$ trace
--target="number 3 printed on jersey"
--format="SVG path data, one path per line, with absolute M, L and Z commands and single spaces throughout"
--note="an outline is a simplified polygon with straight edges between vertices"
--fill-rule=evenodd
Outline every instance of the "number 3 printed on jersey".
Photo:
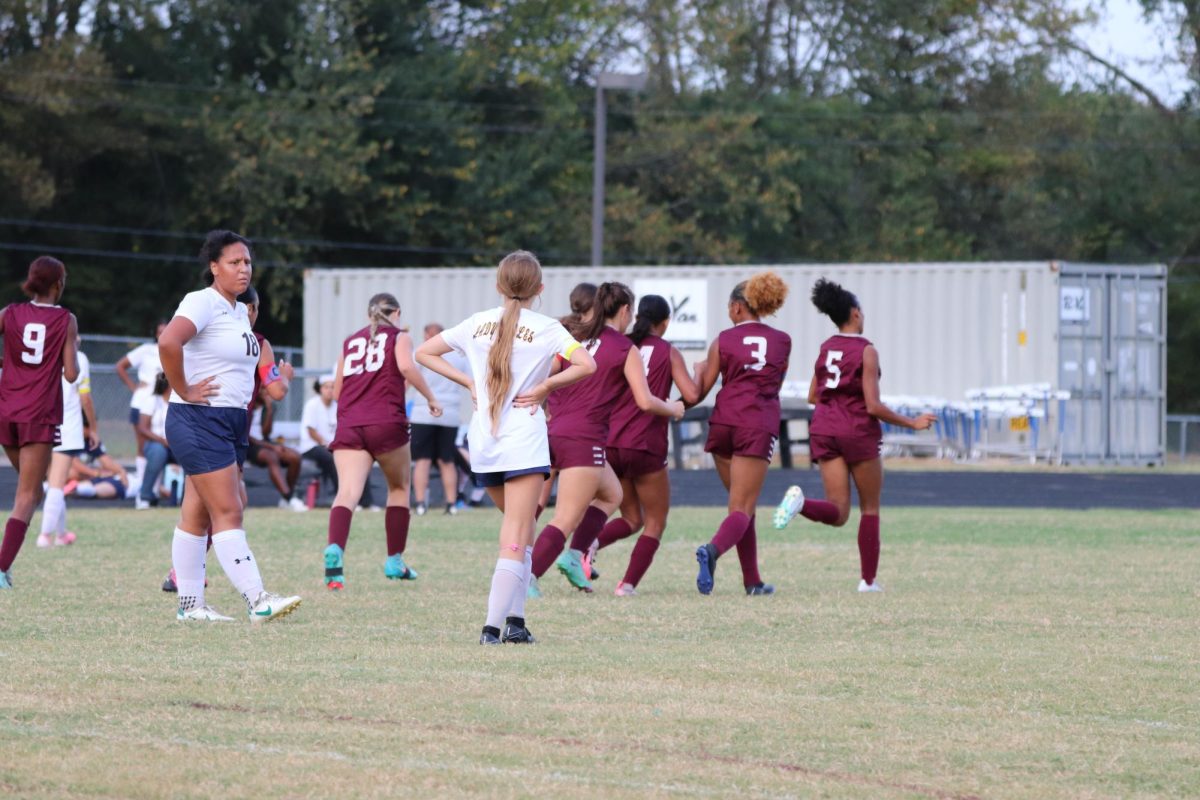
M 24 363 L 33 365 L 41 364 L 44 358 L 44 351 L 46 336 L 46 326 L 41 323 L 27 323 L 22 332 L 22 343 L 24 348 L 21 353 L 21 359 Z
M 364 337 L 359 337 L 351 340 L 348 345 L 348 351 L 344 363 L 343 376 L 358 375 L 363 372 L 372 373 L 378 371 L 384 363 L 387 338 L 387 333 L 377 333 L 370 342 Z
M 757 336 L 747 336 L 743 338 L 743 344 L 750 347 L 750 355 L 755 360 L 751 363 L 744 365 L 746 369 L 761 371 L 766 363 L 766 357 L 768 341 L 765 337 Z

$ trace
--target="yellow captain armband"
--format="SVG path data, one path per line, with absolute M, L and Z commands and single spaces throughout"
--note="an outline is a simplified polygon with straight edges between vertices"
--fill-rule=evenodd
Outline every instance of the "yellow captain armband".
M 569 361 L 574 352 L 582 346 L 579 342 L 572 342 L 561 355 L 562 359 Z

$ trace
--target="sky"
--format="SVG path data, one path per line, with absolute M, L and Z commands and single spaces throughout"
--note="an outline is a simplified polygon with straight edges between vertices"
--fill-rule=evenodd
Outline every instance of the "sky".
M 1173 50 L 1176 46 L 1169 26 L 1162 19 L 1147 21 L 1143 18 L 1139 0 L 1108 0 L 1100 10 L 1101 20 L 1084 33 L 1082 37 L 1093 51 L 1117 64 L 1155 91 L 1166 101 L 1177 100 L 1186 89 L 1186 74 Z M 1171 56 L 1164 65 L 1164 52 Z

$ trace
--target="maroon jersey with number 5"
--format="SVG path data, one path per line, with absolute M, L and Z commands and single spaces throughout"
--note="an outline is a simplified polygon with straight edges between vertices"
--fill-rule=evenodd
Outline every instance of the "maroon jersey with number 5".
M 63 422 L 63 406 L 62 385 L 63 367 L 62 352 L 69 328 L 70 312 L 59 306 L 50 306 L 27 302 L 9 305 L 4 311 L 3 371 L 0 375 L 0 421 L 59 425 Z
M 638 407 L 631 391 L 626 390 L 612 412 L 608 443 L 609 447 L 648 451 L 657 456 L 666 457 L 669 418 L 644 412 Z M 672 384 L 671 357 L 671 345 L 662 338 L 652 335 L 644 337 L 640 345 L 635 345 L 639 351 L 645 368 L 648 387 L 653 396 L 663 400 L 668 398 Z
M 717 338 L 722 386 L 717 396 L 710 423 L 760 430 L 778 434 L 780 422 L 780 405 L 779 394 L 790 356 L 791 340 L 787 334 L 759 321 L 741 323 L 722 332 Z
M 585 379 L 553 392 L 548 397 L 548 408 L 551 414 L 548 431 L 551 436 L 594 443 L 602 447 L 607 445 L 611 411 L 619 399 L 630 390 L 624 376 L 624 365 L 633 341 L 613 328 L 606 326 L 598 338 L 585 345 L 598 366 L 595 373 Z
M 342 387 L 338 401 L 337 426 L 359 426 L 392 423 L 406 423 L 405 402 L 405 380 L 396 363 L 395 355 L 396 337 L 402 332 L 392 325 L 379 325 L 373 337 L 369 326 L 352 333 L 343 344 Z
M 881 437 L 882 433 L 879 421 L 868 413 L 863 390 L 863 352 L 872 343 L 861 335 L 847 334 L 835 334 L 822 344 L 814 369 L 817 393 L 817 401 L 810 429 L 811 434 L 842 437 L 861 436 Z

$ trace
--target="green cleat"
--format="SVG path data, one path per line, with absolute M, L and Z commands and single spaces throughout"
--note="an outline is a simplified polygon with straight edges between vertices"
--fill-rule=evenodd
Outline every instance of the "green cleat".
M 11 572 L 5 571 L 0 571 L 0 589 L 11 589 L 13 588 Z
M 324 552 L 325 572 L 325 581 L 327 589 L 331 591 L 339 591 L 345 587 L 343 549 L 338 544 L 329 544 Z
M 396 554 L 388 557 L 384 565 L 384 572 L 386 577 L 390 580 L 414 580 L 418 578 L 418 573 L 406 565 L 401 554 Z
M 558 569 L 575 588 L 590 594 L 594 589 L 582 565 L 582 554 L 575 550 L 568 550 L 561 554 L 555 563 Z
M 537 578 L 531 574 L 527 588 L 527 599 L 541 599 L 543 595 L 541 593 Z

